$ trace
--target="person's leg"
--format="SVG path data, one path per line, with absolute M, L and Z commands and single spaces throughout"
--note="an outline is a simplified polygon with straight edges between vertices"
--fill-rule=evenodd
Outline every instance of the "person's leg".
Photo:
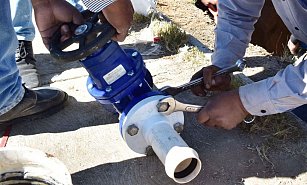
M 22 88 L 21 79 L 19 75 L 18 69 L 15 62 L 15 50 L 17 46 L 17 40 L 12 24 L 11 17 L 9 9 L 9 1 L 5 0 L 0 7 L 0 36 L 1 34 L 0 41 L 0 98 L 0 115 L 5 113 L 12 108 L 18 104 L 21 100 L 24 94 L 24 89 Z
M 23 81 L 27 87 L 32 88 L 39 86 L 39 82 L 38 75 L 35 64 L 36 60 L 35 60 L 33 51 L 32 46 L 32 42 L 35 36 L 35 29 L 34 25 L 32 21 L 32 6 L 30 0 L 10 0 L 11 6 L 11 13 L 14 29 L 16 33 L 19 44 L 16 50 L 16 56 L 17 67 L 19 68 L 21 76 Z
M 31 90 L 23 87 L 17 66 L 15 60 L 15 50 L 17 46 L 17 38 L 13 27 L 10 10 L 10 4 L 9 0 L 2 0 L 0 8 L 0 82 L 0 128 L 5 125 L 14 123 L 21 119 L 33 118 L 33 116 L 38 117 L 43 114 L 45 116 L 50 115 L 60 108 L 62 108 L 63 103 L 67 100 L 67 94 L 61 91 L 50 88 L 42 88 Z
M 35 36 L 35 29 L 34 25 L 32 21 L 32 5 L 30 0 L 10 0 L 11 6 L 11 12 L 12 20 L 15 32 L 16 32 L 17 38 L 19 40 L 33 41 Z

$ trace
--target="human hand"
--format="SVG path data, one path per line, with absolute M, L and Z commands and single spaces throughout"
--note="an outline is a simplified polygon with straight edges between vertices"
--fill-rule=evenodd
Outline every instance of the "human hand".
M 245 109 L 240 99 L 238 90 L 234 90 L 232 91 L 224 92 L 215 96 L 211 97 L 207 103 L 204 107 L 198 114 L 197 118 L 198 122 L 208 126 L 214 127 L 218 127 L 226 129 L 231 129 L 235 127 L 241 122 L 243 121 L 245 117 L 249 114 Z
M 102 11 L 107 21 L 116 29 L 117 33 L 117 34 L 114 35 L 112 39 L 116 41 L 122 41 L 125 39 L 132 24 L 134 11 L 133 7 L 130 0 L 117 0 L 111 4 L 104 9 Z
M 42 38 L 43 42 L 47 48 L 49 48 L 49 44 L 54 33 L 60 28 L 61 34 L 61 42 L 71 37 L 72 33 L 71 29 L 68 25 L 68 23 L 72 23 L 78 25 L 82 24 L 84 21 L 82 16 L 80 12 L 75 8 L 67 2 L 63 0 L 32 0 L 32 3 L 34 11 L 37 26 Z
M 204 5 L 208 7 L 208 9 L 213 16 L 215 22 L 217 25 L 217 20 L 218 12 L 217 8 L 218 0 L 201 0 L 201 1 Z
M 299 42 L 296 40 L 294 40 L 290 38 L 288 41 L 287 45 L 291 53 L 291 54 L 296 55 L 298 53 L 299 49 Z
M 191 88 L 192 93 L 198 96 L 204 96 L 206 95 L 206 91 L 220 91 L 229 90 L 231 85 L 230 83 L 231 81 L 231 76 L 226 74 L 213 77 L 214 73 L 221 69 L 213 65 L 211 65 L 201 69 L 201 70 L 197 72 L 192 76 L 191 81 L 201 77 L 203 77 L 203 82 L 201 85 L 197 86 Z

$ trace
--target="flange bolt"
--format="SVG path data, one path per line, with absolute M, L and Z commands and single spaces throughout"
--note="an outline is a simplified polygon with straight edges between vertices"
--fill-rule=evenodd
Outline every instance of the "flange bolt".
M 127 133 L 131 136 L 133 136 L 137 134 L 139 130 L 139 128 L 134 124 L 130 125 L 129 125 L 127 129 Z
M 146 157 L 147 156 L 153 156 L 155 153 L 152 147 L 153 146 L 147 146 L 145 150 Z
M 184 125 L 182 123 L 178 122 L 173 125 L 174 129 L 177 133 L 181 133 L 183 131 L 184 127 Z
M 132 57 L 136 57 L 138 54 L 138 52 L 133 52 L 132 55 Z

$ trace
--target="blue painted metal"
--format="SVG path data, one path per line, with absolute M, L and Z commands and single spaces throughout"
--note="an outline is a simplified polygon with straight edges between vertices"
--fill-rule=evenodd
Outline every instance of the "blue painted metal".
M 81 61 L 81 63 L 89 73 L 89 77 L 87 81 L 87 88 L 89 93 L 98 101 L 102 104 L 112 104 L 120 114 L 128 105 L 128 104 L 136 98 L 142 95 L 152 91 L 151 87 L 148 83 L 148 81 L 152 81 L 151 77 L 146 76 L 147 70 L 141 55 L 136 50 L 128 49 L 123 50 L 118 44 L 118 43 L 110 40 L 105 46 L 95 53 Z
M 307 50 L 307 44 L 302 42 L 300 43 L 300 47 L 306 50 Z

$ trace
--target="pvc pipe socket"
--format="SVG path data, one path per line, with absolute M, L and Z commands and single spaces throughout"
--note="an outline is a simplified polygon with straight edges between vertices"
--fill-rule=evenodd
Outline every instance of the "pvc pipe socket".
M 156 154 L 160 160 L 165 166 L 166 174 L 176 182 L 179 183 L 185 183 L 189 182 L 197 176 L 201 169 L 201 162 L 197 153 L 194 149 L 190 148 L 180 136 L 165 120 L 154 118 L 150 119 L 153 123 L 143 125 L 143 134 L 146 141 L 153 149 Z
M 43 152 L 35 149 L 24 147 L 5 147 L 0 149 L 0 184 L 8 185 L 19 184 L 35 184 L 58 185 L 72 185 L 71 176 L 64 164 L 60 161 L 54 157 Z
M 197 176 L 201 169 L 201 162 L 197 153 L 195 150 L 189 147 L 176 131 L 178 126 L 182 128 L 184 121 L 184 117 L 183 112 L 175 112 L 169 115 L 165 115 L 158 112 L 156 106 L 161 99 L 166 97 L 162 95 L 156 95 L 147 98 L 139 102 L 126 114 L 124 118 L 121 118 L 121 126 L 122 124 L 121 132 L 123 137 L 129 148 L 138 153 L 145 154 L 148 152 L 148 147 L 151 147 L 165 167 L 166 174 L 176 182 L 179 183 L 186 183 L 191 181 Z

